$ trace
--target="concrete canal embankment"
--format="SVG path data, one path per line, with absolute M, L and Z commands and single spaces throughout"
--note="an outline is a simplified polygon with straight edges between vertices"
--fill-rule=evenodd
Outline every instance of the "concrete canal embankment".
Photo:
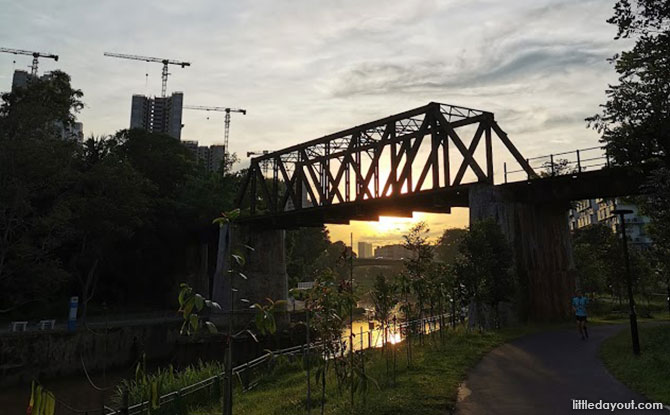
M 222 360 L 226 349 L 225 319 L 220 316 L 212 316 L 212 320 L 221 330 L 219 334 L 187 337 L 178 335 L 182 320 L 178 318 L 147 319 L 110 322 L 107 326 L 98 323 L 89 329 L 80 327 L 75 331 L 60 329 L 50 331 L 0 332 L 0 387 L 27 384 L 34 379 L 41 380 L 83 374 L 83 365 L 90 374 L 100 373 L 103 369 L 129 368 L 145 354 L 147 361 L 161 365 L 172 364 L 178 367 L 194 363 L 200 360 Z M 304 341 L 304 327 L 298 326 L 288 330 L 280 330 L 277 335 L 259 339 L 258 343 L 248 336 L 236 339 L 234 361 L 242 362 L 263 354 L 265 349 L 288 347 Z M 252 316 L 248 313 L 241 313 L 235 320 L 236 326 L 244 327 Z
M 95 372 L 105 368 L 125 366 L 136 360 L 142 353 L 146 353 L 147 359 L 166 359 L 176 352 L 179 334 L 179 322 L 176 320 L 159 323 L 112 326 L 108 328 L 80 329 L 73 332 L 64 330 L 42 331 L 32 331 L 16 333 L 3 333 L 0 338 L 0 386 L 4 387 L 29 382 L 33 379 L 53 378 L 82 372 L 82 359 L 88 371 Z

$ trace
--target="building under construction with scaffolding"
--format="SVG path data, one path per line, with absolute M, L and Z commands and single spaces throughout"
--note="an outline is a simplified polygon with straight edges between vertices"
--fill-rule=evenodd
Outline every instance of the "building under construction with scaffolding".
M 183 96 L 183 92 L 175 92 L 169 96 L 163 97 L 149 97 L 141 95 L 133 95 L 132 100 L 131 107 L 130 128 L 138 128 L 157 133 L 163 133 L 180 140 L 181 136 L 182 120 Z

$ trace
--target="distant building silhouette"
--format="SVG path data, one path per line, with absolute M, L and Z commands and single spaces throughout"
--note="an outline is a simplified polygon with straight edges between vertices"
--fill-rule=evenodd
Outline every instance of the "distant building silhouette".
M 216 172 L 219 170 L 224 159 L 225 150 L 225 146 L 222 145 L 200 146 L 197 141 L 185 140 L 181 142 L 194 154 L 197 161 L 205 167 L 209 172 Z
M 583 200 L 576 202 L 575 207 L 569 211 L 569 222 L 570 230 L 574 230 L 582 228 L 586 226 L 597 224 L 604 224 L 611 228 L 614 233 L 618 232 L 619 217 L 611 212 L 617 208 L 633 210 L 632 214 L 626 215 L 626 233 L 632 244 L 644 248 L 654 243 L 646 231 L 646 226 L 650 222 L 650 218 L 641 214 L 637 206 L 626 202 L 620 198 L 610 199 L 601 199 L 593 199 Z
M 358 242 L 358 258 L 371 258 L 373 255 L 373 247 L 371 243 L 363 242 Z
M 13 75 L 12 84 L 12 91 L 19 87 L 25 87 L 30 79 L 31 79 L 31 75 L 27 71 L 21 70 L 15 70 Z
M 411 252 L 405 248 L 402 244 L 392 244 L 378 247 L 374 250 L 374 257 L 376 258 L 393 259 L 397 260 L 404 259 L 410 257 Z
M 179 92 L 175 92 L 170 97 L 155 97 L 153 98 L 137 94 L 132 96 L 131 109 L 130 128 L 139 128 L 147 131 L 167 134 L 177 139 L 181 137 L 183 99 L 183 93 Z

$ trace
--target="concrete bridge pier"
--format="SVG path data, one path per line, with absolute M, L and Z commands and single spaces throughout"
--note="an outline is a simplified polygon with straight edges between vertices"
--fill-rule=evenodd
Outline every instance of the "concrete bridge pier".
M 497 222 L 513 248 L 520 291 L 518 296 L 520 317 L 540 321 L 565 319 L 572 314 L 570 300 L 574 292 L 576 274 L 567 214 L 569 207 L 567 203 L 545 204 L 535 204 L 516 200 L 512 195 L 501 188 L 486 184 L 476 184 L 469 188 L 470 223 L 490 218 Z
M 232 252 L 242 254 L 245 258 L 245 263 L 241 270 L 247 278 L 246 280 L 236 274 L 234 286 L 238 291 L 235 295 L 234 311 L 240 316 L 236 319 L 243 326 L 250 320 L 243 315 L 253 316 L 253 311 L 248 307 L 255 303 L 266 304 L 266 297 L 275 301 L 288 299 L 288 278 L 286 269 L 285 250 L 285 230 L 256 228 L 250 225 L 233 225 L 232 230 Z M 228 227 L 222 227 L 220 231 L 217 261 L 217 269 L 215 273 L 212 294 L 212 298 L 219 303 L 224 311 L 230 310 L 229 289 L 230 277 L 225 271 L 228 267 L 229 254 L 227 254 L 227 237 Z M 239 300 L 244 299 L 250 300 L 247 305 Z M 277 322 L 286 320 L 278 315 Z M 253 250 L 248 249 L 243 245 L 251 246 Z

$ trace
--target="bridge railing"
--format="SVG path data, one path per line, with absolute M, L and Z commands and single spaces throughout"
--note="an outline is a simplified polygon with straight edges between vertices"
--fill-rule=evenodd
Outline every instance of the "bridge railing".
M 598 170 L 610 166 L 610 159 L 604 147 L 596 146 L 566 152 L 556 153 L 525 159 L 534 170 L 538 172 L 539 177 L 548 177 L 577 174 L 587 171 Z M 506 161 L 503 166 L 504 170 L 504 183 L 534 179 L 524 169 L 512 170 L 508 170 Z

